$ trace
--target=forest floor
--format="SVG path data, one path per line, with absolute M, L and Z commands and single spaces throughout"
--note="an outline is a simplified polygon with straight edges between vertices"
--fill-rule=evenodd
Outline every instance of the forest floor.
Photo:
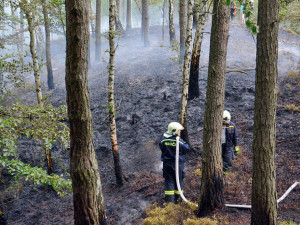
M 168 31 L 165 30 L 165 40 L 161 41 L 161 27 L 150 27 L 151 48 L 144 48 L 140 38 L 140 31 L 135 29 L 120 38 L 116 55 L 115 90 L 115 100 L 117 108 L 117 125 L 120 156 L 124 173 L 128 179 L 124 186 L 116 188 L 108 126 L 107 106 L 107 69 L 105 63 L 98 59 L 99 64 L 95 67 L 95 60 L 92 60 L 93 67 L 89 72 L 89 84 L 94 127 L 94 143 L 99 165 L 107 215 L 110 224 L 118 225 L 131 224 L 141 224 L 145 214 L 145 208 L 156 202 L 163 205 L 163 186 L 162 167 L 158 143 L 170 122 L 179 120 L 182 82 L 182 73 L 178 64 L 170 59 L 176 54 L 168 45 Z M 237 23 L 231 23 L 228 47 L 227 70 L 243 70 L 249 74 L 233 72 L 227 74 L 226 81 L 225 108 L 230 112 L 238 130 L 241 154 L 234 160 L 232 172 L 224 178 L 225 184 L 224 193 L 225 203 L 236 204 L 251 204 L 251 185 L 252 157 L 251 149 L 253 132 L 256 44 L 250 32 Z M 299 111 L 286 110 L 285 106 L 294 104 L 299 107 L 299 82 L 300 38 L 281 30 L 279 36 L 279 77 L 278 86 L 279 90 L 277 115 L 276 172 L 278 199 L 294 182 L 299 181 L 300 157 L 300 122 Z M 8 225 L 57 224 L 74 224 L 72 197 L 60 198 L 52 189 L 41 186 L 33 187 L 25 182 L 18 196 L 13 196 L 4 207 L 4 217 Z M 209 49 L 209 33 L 205 33 L 202 47 L 200 69 L 200 97 L 188 102 L 188 128 L 190 141 L 195 151 L 188 154 L 186 164 L 185 197 L 194 202 L 198 201 L 201 175 L 194 172 L 201 167 L 202 138 Z M 64 52 L 60 51 L 66 47 L 64 41 L 56 41 L 52 43 L 55 73 L 56 90 L 48 92 L 50 100 L 55 107 L 66 103 L 66 94 L 64 82 Z M 300 223 L 300 188 L 298 185 L 278 206 L 279 221 L 291 220 Z M 250 224 L 251 211 L 246 209 L 227 208 L 214 212 L 224 217 L 231 225 Z M 69 152 L 61 149 L 58 145 L 53 148 L 53 155 L 58 159 L 54 169 L 59 175 L 65 169 L 69 171 Z M 21 140 L 19 148 L 20 159 L 32 163 L 34 147 L 30 141 Z M 35 94 L 26 94 L 26 99 L 35 99 Z M 104 41 L 102 51 L 107 48 L 108 42 Z M 210 32 L 210 24 L 206 24 L 206 31 Z M 108 53 L 102 56 L 108 61 Z M 1 176 L 10 179 L 6 173 Z M 46 80 L 45 74 L 42 79 Z

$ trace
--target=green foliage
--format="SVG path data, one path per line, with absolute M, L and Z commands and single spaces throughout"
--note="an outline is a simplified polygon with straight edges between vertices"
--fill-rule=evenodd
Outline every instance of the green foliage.
M 280 5 L 280 21 L 283 27 L 289 29 L 294 32 L 300 34 L 300 19 L 299 15 L 300 13 L 300 1 L 298 0 L 281 0 Z
M 243 5 L 244 6 L 243 11 L 245 17 L 246 23 L 246 27 L 250 29 L 251 30 L 253 34 L 257 34 L 259 32 L 258 27 L 256 23 L 256 16 L 254 16 L 255 9 L 254 5 L 252 5 L 251 1 L 247 0 L 246 1 L 242 0 L 238 0 L 239 5 Z
M 7 96 L 14 96 L 12 92 L 10 87 L 12 86 L 17 88 L 24 87 L 25 85 L 23 79 L 23 75 L 24 73 L 32 71 L 32 67 L 28 64 L 24 64 L 22 59 L 18 58 L 16 54 L 13 54 L 9 53 L 11 54 L 0 55 L 0 102 L 5 103 L 9 100 Z
M 41 168 L 33 167 L 18 160 L 17 147 L 17 141 L 22 135 L 26 135 L 27 139 L 31 137 L 42 141 L 42 149 L 50 151 L 53 144 L 58 140 L 65 148 L 68 144 L 69 136 L 69 130 L 67 126 L 60 121 L 66 119 L 66 107 L 55 108 L 52 106 L 48 106 L 44 108 L 41 108 L 37 106 L 22 106 L 19 104 L 15 104 L 8 108 L 0 107 L 0 114 L 2 118 L 0 121 L 0 166 L 8 168 L 9 173 L 14 176 L 16 180 L 22 178 L 26 181 L 32 181 L 34 185 L 43 184 L 46 186 L 52 186 L 55 191 L 61 196 L 67 195 L 71 188 L 71 180 L 63 180 L 63 175 L 58 176 L 57 174 L 48 175 L 46 171 Z

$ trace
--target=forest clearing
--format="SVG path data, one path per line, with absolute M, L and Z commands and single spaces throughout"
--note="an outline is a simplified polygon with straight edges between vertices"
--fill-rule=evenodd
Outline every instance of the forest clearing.
M 77 210 L 87 203 L 74 203 L 73 190 L 69 189 L 72 177 L 81 176 L 72 174 L 70 166 L 72 158 L 85 141 L 92 144 L 97 166 L 93 165 L 93 160 L 89 161 L 87 156 L 77 156 L 89 162 L 89 167 L 99 172 L 101 193 L 105 214 L 99 224 L 224 224 L 237 225 L 251 224 L 251 210 L 225 207 L 224 204 L 251 205 L 253 178 L 253 144 L 255 125 L 255 99 L 258 37 L 236 18 L 228 23 L 229 35 L 225 62 L 224 105 L 220 112 L 228 109 L 237 128 L 239 143 L 239 153 L 233 161 L 232 171 L 223 174 L 222 167 L 216 165 L 216 170 L 222 173 L 222 193 L 224 201 L 223 207 L 217 207 L 205 215 L 204 220 L 200 221 L 196 207 L 189 207 L 183 202 L 179 204 L 165 203 L 164 188 L 163 165 L 159 144 L 170 123 L 174 121 L 180 122 L 182 114 L 182 94 L 184 83 L 184 58 L 180 64 L 180 42 L 175 47 L 170 46 L 169 26 L 165 25 L 162 39 L 162 26 L 156 25 L 148 26 L 148 38 L 143 37 L 139 26 L 124 30 L 121 35 L 113 33 L 116 48 L 114 58 L 113 103 L 108 102 L 111 95 L 108 76 L 112 73 L 111 34 L 101 35 L 101 50 L 97 51 L 94 43 L 97 38 L 93 36 L 89 47 L 90 53 L 82 56 L 89 57 L 89 66 L 86 72 L 88 80 L 88 94 L 90 98 L 89 107 L 85 113 L 76 115 L 70 112 L 79 112 L 83 106 L 80 101 L 70 99 L 82 90 L 80 86 L 72 87 L 79 79 L 72 80 L 73 68 L 80 64 L 67 54 L 78 47 L 69 44 L 77 38 L 71 39 L 68 32 L 77 32 L 67 27 L 67 38 L 51 39 L 51 52 L 54 89 L 49 88 L 49 78 L 45 64 L 40 70 L 42 99 L 40 104 L 33 69 L 22 74 L 26 86 L 16 87 L 7 82 L 11 95 L 2 94 L 1 112 L 0 185 L 0 224 L 16 225 L 47 224 L 98 224 L 92 221 L 81 223 Z M 280 28 L 278 34 L 278 77 L 276 91 L 277 98 L 276 109 L 276 151 L 274 155 L 274 168 L 277 199 L 281 197 L 292 184 L 299 182 L 300 156 L 300 97 L 300 36 Z M 188 132 L 188 142 L 193 149 L 186 154 L 184 186 L 184 196 L 190 201 L 198 204 L 203 176 L 203 168 L 204 148 L 210 148 L 204 140 L 206 110 L 209 69 L 212 25 L 213 16 L 209 15 L 205 21 L 199 66 L 199 96 L 187 101 L 187 114 L 185 128 Z M 300 186 L 298 184 L 278 206 L 276 219 L 278 224 L 300 224 Z M 55 174 L 61 178 L 36 177 L 23 169 L 18 172 L 18 167 L 11 162 L 5 165 L 10 159 L 15 159 L 32 167 L 41 167 L 48 175 Z M 89 187 L 100 186 L 96 174 L 91 180 L 77 190 L 86 196 L 91 195 Z M 8 144 L 13 150 L 17 149 L 17 154 L 12 156 L 5 144 L 7 137 L 20 129 L 20 133 L 16 133 L 16 144 Z M 78 130 L 79 123 L 75 118 L 80 118 L 85 122 L 91 120 L 91 128 Z M 47 118 L 55 118 L 59 123 L 57 130 L 47 127 Z M 116 180 L 116 160 L 118 158 L 122 171 L 122 182 Z M 92 136 L 75 141 L 74 136 L 88 134 L 92 129 Z M 175 36 L 180 39 L 180 24 L 175 24 Z M 115 107 L 115 127 L 112 127 L 111 111 Z M 112 146 L 114 128 L 117 136 L 117 144 Z M 8 122 L 11 117 L 21 118 L 22 122 Z M 24 106 L 39 105 L 37 109 L 21 108 Z M 21 128 L 27 119 L 31 122 L 26 128 Z M 191 30 L 194 41 L 196 28 Z M 77 164 L 84 168 L 83 162 L 78 160 Z M 40 127 L 39 130 L 30 131 L 34 127 Z M 55 133 L 53 142 L 49 135 Z M 66 7 L 74 1 L 66 1 Z M 7 127 L 12 127 L 14 131 L 8 131 Z M 58 179 L 68 180 L 69 184 Z M 1 63 L 5 61 L 1 55 Z M 4 76 L 9 73 L 5 69 Z M 32 170 L 37 174 L 42 172 Z M 60 183 L 53 183 L 57 179 Z M 90 197 L 96 202 L 96 198 Z

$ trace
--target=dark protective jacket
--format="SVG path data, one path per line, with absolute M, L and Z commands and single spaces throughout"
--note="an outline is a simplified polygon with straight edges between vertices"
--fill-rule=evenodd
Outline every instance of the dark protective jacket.
M 232 147 L 238 146 L 238 136 L 236 128 L 234 123 L 230 122 L 227 124 L 226 125 L 225 135 L 226 137 L 226 148 L 227 150 L 232 149 L 234 148 Z
M 164 137 L 163 138 L 159 144 L 160 148 L 162 152 L 161 156 L 161 160 L 164 162 L 168 162 L 175 163 L 176 153 L 176 136 L 174 135 L 168 138 Z M 190 149 L 189 145 L 183 140 L 180 137 L 179 142 L 179 164 L 183 164 L 185 161 L 185 155 Z
M 230 122 L 227 124 L 226 125 L 225 132 L 226 144 L 223 144 L 222 147 L 223 168 L 223 171 L 229 171 L 232 167 L 232 161 L 234 158 L 234 147 L 237 146 L 238 146 L 238 138 L 236 129 L 234 123 Z

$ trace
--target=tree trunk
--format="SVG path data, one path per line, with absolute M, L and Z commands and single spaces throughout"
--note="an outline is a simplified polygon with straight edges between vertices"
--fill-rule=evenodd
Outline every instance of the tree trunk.
M 187 124 L 187 105 L 188 101 L 187 100 L 188 96 L 189 76 L 190 67 L 191 53 L 192 32 L 193 10 L 192 12 L 193 4 L 194 0 L 188 0 L 188 17 L 186 29 L 185 51 L 185 52 L 183 68 L 183 82 L 182 95 L 181 106 L 180 121 L 181 125 L 185 128 L 182 132 L 181 136 L 188 144 L 189 142 Z
M 96 25 L 95 30 L 96 34 L 95 47 L 95 58 L 96 64 L 97 64 L 101 62 L 101 0 L 96 0 Z
M 221 144 L 222 120 L 222 114 L 224 109 L 225 87 L 225 79 L 226 61 L 229 26 L 229 7 L 225 5 L 223 1 L 218 0 L 214 0 L 212 23 L 210 43 L 210 50 L 208 76 L 206 97 L 204 122 L 203 143 L 202 166 L 202 179 L 200 191 L 199 206 L 197 214 L 201 216 L 218 208 L 224 207 L 223 190 L 223 183 L 222 179 L 223 173 L 222 169 Z
M 174 9 L 173 0 L 169 0 L 169 30 L 170 40 L 170 44 L 172 44 L 172 42 L 176 40 L 175 30 L 174 23 Z
M 23 63 L 23 50 L 22 52 L 21 44 L 23 44 L 21 40 L 20 42 L 19 35 L 20 34 L 18 34 L 17 47 L 17 49 L 19 56 L 20 61 Z M 12 24 L 14 24 L 14 27 L 12 32 L 14 33 L 15 31 L 17 34 L 19 29 L 19 25 L 17 21 L 16 21 Z M 15 14 L 15 12 L 12 0 L 10 0 L 10 4 L 12 17 L 13 17 L 17 16 Z
M 132 17 L 132 13 L 131 4 L 131 0 L 127 0 L 127 18 L 126 23 L 127 21 L 126 25 L 126 29 L 128 30 L 132 28 L 132 19 L 131 21 Z
M 70 140 L 71 144 L 70 161 L 70 170 L 72 181 L 75 225 L 86 224 L 107 224 L 104 201 L 102 191 L 100 176 L 93 143 L 92 116 L 90 108 L 90 100 L 88 88 L 88 80 L 87 76 L 88 66 L 87 56 L 88 52 L 89 30 L 89 1 L 73 0 L 69 0 L 65 2 L 66 6 L 66 81 L 68 113 L 70 125 Z
M 122 16 L 123 22 L 124 22 L 126 18 L 125 19 L 126 15 L 126 0 L 123 0 L 122 4 L 123 2 L 122 6 L 123 5 L 122 15 L 123 17 Z
M 186 16 L 187 4 L 186 0 L 179 0 L 179 17 L 180 35 L 180 58 L 182 59 L 184 58 L 185 50 L 185 39 L 186 33 L 185 35 L 186 29 Z
M 162 39 L 164 42 L 164 35 L 165 21 L 166 6 L 166 1 L 168 0 L 164 0 L 163 3 L 163 11 L 162 26 Z
M 24 24 L 23 26 L 24 22 L 24 14 L 22 9 L 20 9 L 20 30 L 24 30 Z M 20 44 L 20 48 L 22 57 L 23 58 L 24 46 L 23 48 L 24 36 L 24 32 L 22 32 L 20 36 L 21 40 Z M 23 61 L 23 59 L 21 60 Z
M 42 59 L 45 55 L 45 47 L 46 45 L 44 41 L 45 40 L 41 29 L 40 25 L 36 25 L 38 26 L 35 26 L 36 43 L 36 49 L 39 59 L 40 63 L 42 63 Z M 39 18 L 37 18 L 37 24 L 41 24 Z
M 275 161 L 276 123 L 276 116 L 277 98 L 276 89 L 278 73 L 277 65 L 278 55 L 278 51 L 279 1 L 269 0 L 260 0 L 258 7 L 258 20 L 259 32 L 257 36 L 256 80 L 255 85 L 255 103 L 253 141 L 252 147 L 253 157 L 253 171 L 252 194 L 252 201 L 251 224 L 256 225 L 273 225 L 277 224 L 277 203 Z
M 36 51 L 34 26 L 33 23 L 34 18 L 32 14 L 30 12 L 29 6 L 27 0 L 22 0 L 21 5 L 22 3 L 22 9 L 24 12 L 25 13 L 28 24 L 28 28 L 30 35 L 30 51 L 32 56 L 33 66 L 35 81 L 36 89 L 37 101 L 40 107 L 43 107 L 43 103 L 41 87 L 40 73 L 39 69 L 37 52 Z
M 48 16 L 47 2 L 46 0 L 42 0 L 43 7 L 44 21 L 45 28 L 46 44 L 46 60 L 47 68 L 48 88 L 50 89 L 54 89 L 53 74 L 51 60 L 50 36 L 50 28 Z
M 207 2 L 208 1 L 204 0 L 200 2 L 199 8 L 200 12 L 197 12 L 198 16 L 198 21 L 194 39 L 192 55 L 190 72 L 189 89 L 188 98 L 191 99 L 198 98 L 199 96 L 199 68 L 200 60 L 201 48 L 203 37 L 204 27 L 206 19 L 206 4 Z
M 149 14 L 148 10 L 149 10 L 148 4 L 148 0 L 142 0 L 142 18 L 143 22 L 142 20 L 143 28 L 143 35 L 142 39 L 144 40 L 144 46 L 147 47 L 150 45 L 149 38 Z
M 93 7 L 93 2 L 94 1 L 90 0 L 90 19 L 91 29 L 92 37 L 95 37 L 95 25 L 94 16 L 95 18 Z
M 115 13 L 115 20 L 116 30 L 120 31 L 122 34 L 124 31 L 122 24 L 120 20 L 120 9 L 121 5 L 120 4 L 120 0 L 116 0 L 116 7 L 114 15 Z
M 52 174 L 54 170 L 53 167 L 53 163 L 51 155 L 51 149 L 46 149 L 45 153 L 47 162 L 47 174 L 50 175 Z
M 115 60 L 115 42 L 114 38 L 115 34 L 114 26 L 115 28 L 114 19 L 114 12 L 115 4 L 114 0 L 109 0 L 109 41 L 110 51 L 109 66 L 108 89 L 108 102 L 109 108 L 110 130 L 110 134 L 112 146 L 113 155 L 115 171 L 117 185 L 123 185 L 123 175 L 119 156 L 117 140 L 117 130 L 115 118 L 115 114 L 114 91 L 114 82 Z

